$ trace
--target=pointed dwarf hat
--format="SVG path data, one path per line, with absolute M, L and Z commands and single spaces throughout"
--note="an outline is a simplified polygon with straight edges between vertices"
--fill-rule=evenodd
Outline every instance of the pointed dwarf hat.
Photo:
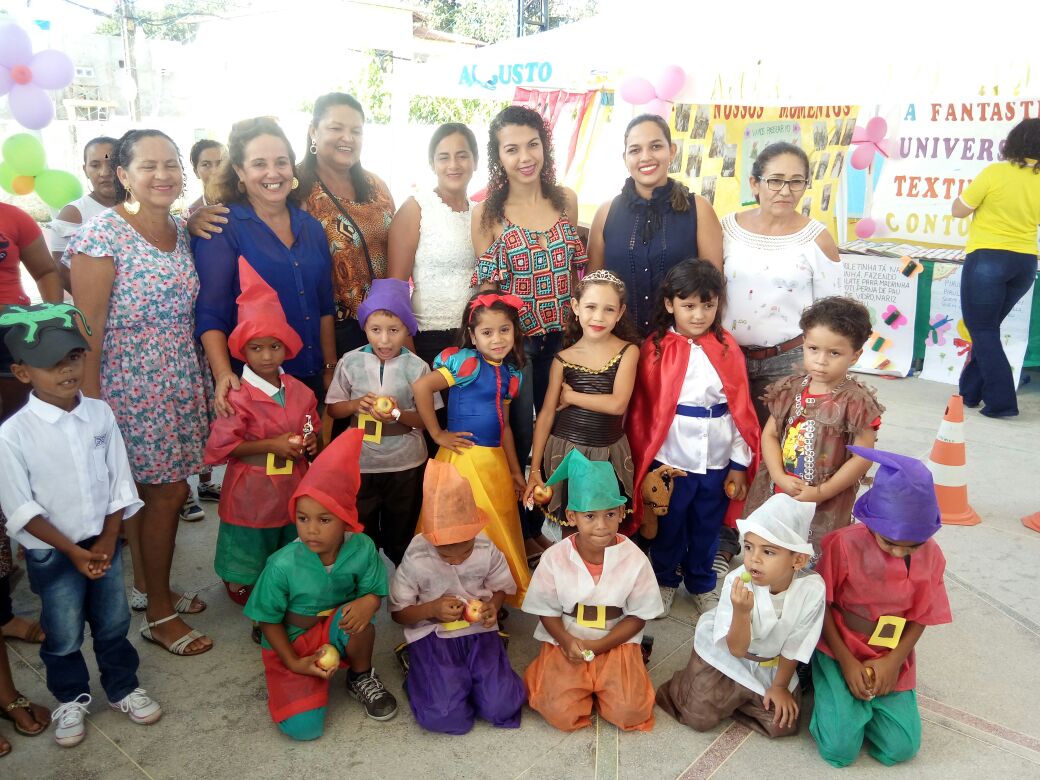
M 864 458 L 881 464 L 874 478 L 873 486 L 856 501 L 852 514 L 867 527 L 890 540 L 924 543 L 941 528 L 941 515 L 936 496 L 932 474 L 922 462 L 914 458 L 880 450 L 850 445 L 846 449 Z
M 627 500 L 619 491 L 617 476 L 612 465 L 604 461 L 590 461 L 580 450 L 574 449 L 567 453 L 545 484 L 550 486 L 566 479 L 568 483 L 568 504 L 566 509 L 581 512 L 612 509 L 625 505 Z
M 464 542 L 474 538 L 490 522 L 487 514 L 476 506 L 471 486 L 452 463 L 429 460 L 426 466 L 423 487 L 423 501 L 419 524 L 424 537 L 435 546 Z
M 351 531 L 360 532 L 365 531 L 358 520 L 356 498 L 360 483 L 359 460 L 364 433 L 363 429 L 353 428 L 344 432 L 334 439 L 318 456 L 310 466 L 289 501 L 290 516 L 295 520 L 297 499 L 305 495 L 316 501 L 342 521 Z
M 770 543 L 798 553 L 813 555 L 814 549 L 808 538 L 812 519 L 816 511 L 817 505 L 811 502 L 801 502 L 784 493 L 778 493 L 771 496 L 746 519 L 737 520 L 737 526 L 741 535 L 753 533 Z
M 288 323 L 276 292 L 250 265 L 241 255 L 238 260 L 241 292 L 237 299 L 238 311 L 237 324 L 229 336 L 228 347 L 232 356 L 245 363 L 245 346 L 251 339 L 268 337 L 277 338 L 285 347 L 286 359 L 290 359 L 300 352 L 303 346 L 301 338 Z

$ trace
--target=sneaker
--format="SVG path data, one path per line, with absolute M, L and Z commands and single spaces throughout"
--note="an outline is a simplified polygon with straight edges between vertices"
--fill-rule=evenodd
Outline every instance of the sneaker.
M 693 594 L 693 598 L 698 612 L 702 615 L 714 609 L 719 605 L 721 581 L 714 590 L 698 594 Z
M 348 676 L 347 687 L 349 693 L 356 699 L 362 702 L 369 717 L 381 721 L 389 720 L 396 714 L 398 707 L 396 700 L 385 688 L 377 676 L 374 669 L 359 675 L 352 680 Z
M 74 747 L 81 743 L 85 736 L 85 716 L 89 714 L 88 707 L 93 698 L 88 694 L 84 693 L 79 695 L 75 700 L 62 704 L 52 712 L 52 720 L 55 724 L 55 740 L 61 747 Z
M 199 501 L 219 502 L 221 497 L 221 485 L 213 482 L 205 482 L 199 484 L 197 493 Z
M 407 642 L 401 642 L 394 650 L 394 654 L 402 669 L 405 676 L 407 676 L 410 668 L 410 655 Z
M 179 514 L 181 520 L 188 522 L 196 522 L 205 518 L 205 512 L 195 499 L 189 498 L 182 508 Z
M 159 720 L 162 714 L 161 706 L 150 697 L 144 689 L 138 687 L 118 702 L 110 702 L 110 707 L 114 710 L 126 713 L 134 723 L 142 725 L 149 725 Z
M 660 593 L 664 608 L 664 612 L 656 618 L 659 619 L 669 616 L 677 588 L 673 587 L 660 586 Z

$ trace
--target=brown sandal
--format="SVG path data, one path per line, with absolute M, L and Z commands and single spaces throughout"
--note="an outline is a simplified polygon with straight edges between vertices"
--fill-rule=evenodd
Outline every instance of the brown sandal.
M 29 643 L 36 644 L 40 644 L 44 641 L 45 635 L 39 620 L 28 621 L 23 618 L 27 624 L 23 637 L 21 635 L 4 633 L 3 637 L 7 639 L 17 639 Z M 17 616 L 9 622 L 20 619 Z
M 30 700 L 18 693 L 17 698 L 0 711 L 0 719 L 11 721 L 19 734 L 30 737 L 37 736 L 45 732 L 49 725 L 50 719 L 41 720 L 35 708 L 41 706 L 33 704 Z M 35 731 L 30 731 L 20 724 L 11 713 L 17 709 L 25 709 L 34 722 L 41 727 Z M 44 709 L 44 716 L 49 715 L 48 711 Z

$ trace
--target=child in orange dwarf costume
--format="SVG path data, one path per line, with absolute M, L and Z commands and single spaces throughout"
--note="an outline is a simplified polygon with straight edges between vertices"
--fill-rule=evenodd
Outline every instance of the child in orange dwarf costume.
M 228 338 L 229 352 L 244 364 L 240 389 L 229 391 L 228 400 L 236 412 L 230 417 L 218 417 L 213 423 L 204 453 L 207 465 L 227 464 L 219 508 L 220 523 L 214 566 L 234 602 L 244 605 L 269 556 L 297 536 L 293 518 L 288 511 L 289 501 L 309 467 L 304 454 L 316 455 L 318 446 L 313 429 L 319 424 L 316 396 L 306 385 L 281 371 L 282 361 L 293 358 L 303 348 L 301 339 L 288 323 L 275 292 L 254 270 L 243 256 L 239 258 L 239 273 L 242 291 L 238 297 L 238 323 Z
M 390 608 L 393 619 L 404 626 L 410 660 L 405 684 L 414 717 L 423 728 L 438 732 L 461 735 L 471 730 L 477 715 L 496 726 L 516 729 L 520 724 L 520 712 L 527 696 L 522 682 L 511 666 L 498 630 L 497 615 L 507 594 L 517 590 L 504 556 L 482 531 L 489 520 L 485 512 L 476 506 L 471 487 L 452 463 L 428 461 L 423 486 L 422 533 L 413 538 L 390 584 Z
M 640 643 L 645 622 L 660 615 L 663 609 L 658 583 L 648 560 L 635 544 L 617 532 L 624 515 L 626 498 L 619 494 L 616 476 L 609 462 L 591 462 L 578 450 L 570 451 L 546 485 L 568 479 L 567 518 L 578 530 L 545 552 L 533 576 L 523 606 L 524 611 L 541 617 L 534 636 L 543 642 L 540 654 L 524 673 L 531 706 L 556 728 L 569 732 L 589 725 L 595 697 L 600 716 L 622 729 L 648 731 L 653 727 L 654 691 L 642 657 Z
M 375 635 L 372 619 L 387 591 L 386 571 L 371 539 L 360 531 L 355 502 L 360 479 L 359 460 L 363 431 L 355 429 L 342 433 L 317 458 L 290 500 L 290 514 L 295 518 L 299 538 L 271 555 L 246 604 L 245 615 L 259 622 L 263 633 L 262 652 L 271 716 L 282 732 L 296 740 L 314 740 L 323 733 L 330 678 L 338 665 L 326 663 L 323 645 L 332 645 L 348 666 L 347 690 L 364 704 L 368 717 L 383 721 L 395 716 L 398 704 L 377 678 L 371 664 Z

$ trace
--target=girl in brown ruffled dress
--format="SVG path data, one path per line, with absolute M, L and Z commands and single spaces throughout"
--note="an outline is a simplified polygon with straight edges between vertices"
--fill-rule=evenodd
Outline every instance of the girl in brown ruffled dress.
M 846 444 L 874 447 L 884 408 L 876 399 L 875 390 L 856 381 L 846 372 L 858 359 L 872 330 L 868 311 L 860 302 L 847 298 L 834 296 L 818 300 L 804 311 L 800 321 L 804 336 L 803 371 L 770 384 L 762 397 L 770 413 L 762 434 L 762 459 L 768 468 L 759 470 L 749 492 L 745 508 L 745 518 L 774 493 L 785 492 L 800 500 L 818 504 L 808 536 L 816 552 L 809 566 L 813 566 L 820 553 L 820 540 L 829 532 L 851 524 L 851 512 L 859 483 L 870 467 L 870 462 L 846 450 Z
M 609 271 L 598 271 L 588 275 L 577 285 L 571 303 L 574 314 L 568 321 L 564 349 L 557 354 L 551 366 L 548 390 L 535 425 L 530 474 L 524 499 L 529 505 L 534 501 L 536 488 L 544 485 L 543 475 L 552 474 L 569 451 L 577 448 L 590 460 L 611 462 L 625 496 L 632 496 L 634 471 L 630 447 L 622 423 L 634 385 L 639 354 L 635 329 L 625 312 L 626 290 L 622 281 Z M 567 506 L 566 486 L 559 484 L 543 510 L 549 519 L 568 526 L 562 509 Z

